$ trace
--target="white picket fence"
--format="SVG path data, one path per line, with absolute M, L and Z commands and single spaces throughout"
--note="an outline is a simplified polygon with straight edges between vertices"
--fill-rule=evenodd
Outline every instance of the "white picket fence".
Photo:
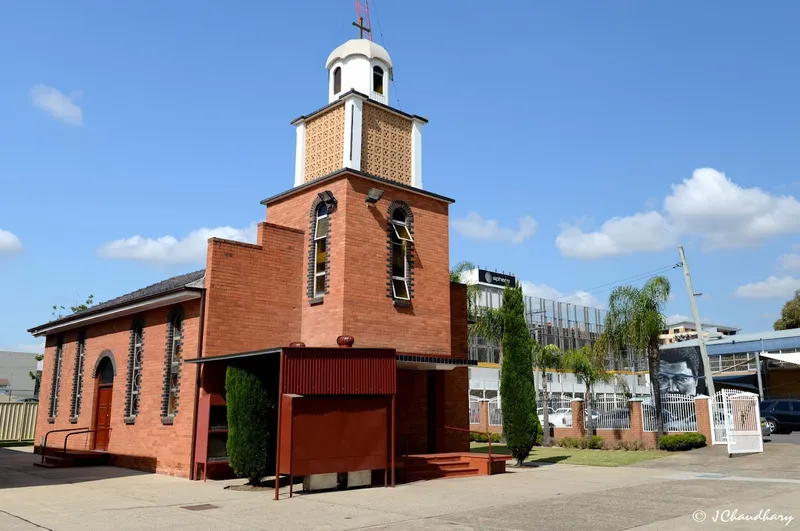
M 38 403 L 0 403 L 0 441 L 15 441 L 32 440 L 34 436 L 38 407 Z

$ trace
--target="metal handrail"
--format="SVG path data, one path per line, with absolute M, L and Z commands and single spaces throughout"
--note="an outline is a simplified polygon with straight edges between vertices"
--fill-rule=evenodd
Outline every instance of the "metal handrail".
M 87 430 L 89 427 L 84 427 L 80 428 L 72 428 L 53 430 L 48 431 L 44 436 L 42 444 L 40 449 L 42 457 L 41 462 L 43 463 L 45 458 L 46 448 L 47 439 L 50 434 L 55 433 L 72 431 Z
M 487 436 L 488 444 L 488 457 L 490 464 L 490 472 L 491 474 L 492 451 L 492 440 L 490 431 L 484 432 L 449 426 L 441 426 L 445 429 L 448 429 L 461 432 L 481 434 Z
M 84 431 L 70 433 L 65 437 L 64 442 L 64 446 L 62 454 L 62 459 L 66 459 L 67 445 L 68 438 L 73 435 L 86 434 L 91 433 L 95 433 L 103 431 L 111 431 L 113 428 L 103 428 L 91 430 L 87 429 Z

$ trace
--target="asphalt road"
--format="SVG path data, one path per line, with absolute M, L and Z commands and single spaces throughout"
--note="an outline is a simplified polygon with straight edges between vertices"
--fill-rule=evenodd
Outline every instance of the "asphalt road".
M 800 445 L 800 432 L 794 432 L 790 434 L 774 434 L 769 437 L 765 438 L 765 441 L 771 442 L 778 443 L 792 444 L 796 444 Z

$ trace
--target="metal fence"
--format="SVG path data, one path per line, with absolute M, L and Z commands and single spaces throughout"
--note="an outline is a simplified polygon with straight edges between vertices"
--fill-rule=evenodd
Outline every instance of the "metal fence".
M 502 425 L 502 411 L 499 402 L 496 398 L 488 402 L 489 425 L 498 426 Z
M 38 407 L 38 403 L 0 403 L 0 441 L 13 441 L 32 440 L 34 436 Z
M 556 427 L 572 427 L 572 422 L 571 397 L 556 393 L 558 394 L 551 394 L 548 398 L 547 403 L 550 409 L 548 413 L 548 421 Z M 537 403 L 543 404 L 544 400 L 541 395 Z
M 662 413 L 665 432 L 697 432 L 697 422 L 695 400 L 693 396 L 678 394 L 665 394 L 661 396 Z M 647 432 L 653 432 L 657 430 L 657 423 L 656 410 L 651 399 L 648 399 L 642 403 L 643 430 Z
M 628 404 L 628 399 L 622 395 L 613 395 L 607 394 L 602 396 L 598 396 L 589 403 L 591 410 L 585 413 L 588 426 L 589 414 L 596 429 L 630 429 L 630 410 Z
M 469 424 L 480 424 L 480 405 L 479 407 L 480 402 L 476 399 L 470 398 L 469 403 Z

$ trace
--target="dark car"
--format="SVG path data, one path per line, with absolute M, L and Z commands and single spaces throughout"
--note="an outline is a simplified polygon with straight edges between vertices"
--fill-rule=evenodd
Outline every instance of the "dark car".
M 618 408 L 601 413 L 595 424 L 602 429 L 621 429 L 628 428 L 630 424 L 630 410 L 627 408 Z M 646 418 L 655 418 L 655 409 L 652 405 L 646 404 L 642 404 L 643 413 Z M 668 410 L 662 409 L 663 420 L 665 424 L 673 420 L 672 415 Z
M 765 418 L 766 422 L 770 429 L 771 433 L 790 433 L 793 431 L 800 430 L 800 400 L 796 399 L 775 399 L 771 400 L 762 401 L 760 405 L 761 416 Z

